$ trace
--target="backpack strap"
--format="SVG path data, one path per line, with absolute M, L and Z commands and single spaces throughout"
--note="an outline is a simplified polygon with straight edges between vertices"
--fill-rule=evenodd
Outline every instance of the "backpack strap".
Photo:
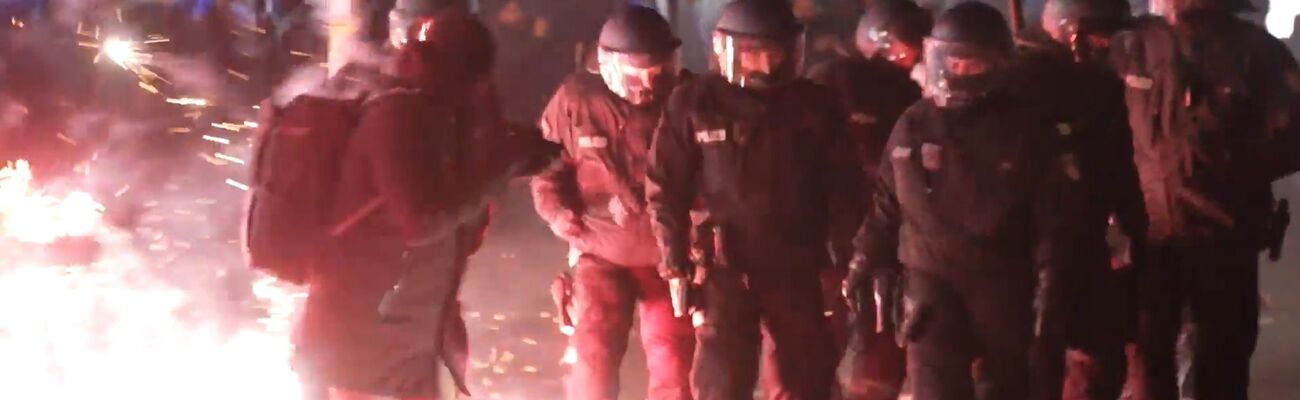
M 364 108 L 381 99 L 398 96 L 413 96 L 420 95 L 422 91 L 414 88 L 398 87 L 390 87 L 374 92 L 363 94 L 356 99 L 359 105 Z

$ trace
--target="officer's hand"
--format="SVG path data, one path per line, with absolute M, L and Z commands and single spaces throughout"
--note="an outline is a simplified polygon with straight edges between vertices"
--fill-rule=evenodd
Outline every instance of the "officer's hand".
M 859 313 L 861 305 L 860 299 L 865 299 L 872 298 L 872 278 L 870 272 L 859 268 L 852 268 L 844 280 L 842 287 L 842 294 L 849 305 L 850 312 Z M 874 312 L 874 310 L 866 310 L 869 312 Z
M 659 265 L 659 271 L 660 277 L 666 281 L 673 279 L 677 279 L 681 278 L 690 281 L 694 280 L 695 265 L 688 260 L 683 259 L 681 260 L 666 260 Z
M 876 308 L 877 314 L 877 324 L 876 329 L 878 333 L 894 329 L 900 317 L 898 313 L 900 300 L 902 296 L 901 289 L 901 277 L 899 271 L 888 269 L 880 269 L 873 272 L 873 304 Z
M 577 238 L 586 231 L 586 227 L 581 218 L 573 211 L 565 210 L 559 216 L 550 222 L 550 228 L 555 235 L 566 240 L 573 240 Z
M 628 221 L 632 212 L 626 204 L 617 195 L 611 198 L 608 204 L 608 210 L 611 214 L 616 224 L 621 227 L 626 227 Z

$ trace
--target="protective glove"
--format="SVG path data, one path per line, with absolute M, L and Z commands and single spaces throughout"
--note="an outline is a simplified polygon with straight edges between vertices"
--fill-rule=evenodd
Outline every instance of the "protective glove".
M 851 312 L 856 313 L 861 312 L 862 302 L 860 300 L 873 298 L 873 287 L 871 274 L 868 270 L 861 268 L 851 268 L 842 285 L 842 294 L 849 305 Z M 868 305 L 874 306 L 874 302 Z
M 586 227 L 580 216 L 576 213 L 570 210 L 564 210 L 557 217 L 550 221 L 549 227 L 556 236 L 571 241 L 577 238 L 586 231 Z
M 877 311 L 876 326 L 876 332 L 881 333 L 895 328 L 901 319 L 900 300 L 903 295 L 901 274 L 898 270 L 879 269 L 873 272 L 873 283 L 874 299 Z
M 615 223 L 620 227 L 626 227 L 631 215 L 634 212 L 623 202 L 619 196 L 613 196 L 608 203 L 608 210 L 612 216 Z
M 859 318 L 870 318 L 874 323 L 875 332 L 880 333 L 893 328 L 897 323 L 898 315 L 898 298 L 901 297 L 899 271 L 884 269 L 877 269 L 853 268 L 844 282 L 843 293 L 850 306 L 850 310 L 857 314 Z
M 658 270 L 660 277 L 666 281 L 674 279 L 683 279 L 687 281 L 695 281 L 696 266 L 686 256 L 682 257 L 667 257 L 659 266 Z

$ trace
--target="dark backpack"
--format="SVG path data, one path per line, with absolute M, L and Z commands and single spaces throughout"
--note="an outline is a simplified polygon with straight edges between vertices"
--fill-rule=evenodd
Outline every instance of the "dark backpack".
M 304 283 L 319 260 L 333 224 L 332 215 L 342 161 L 350 137 L 362 115 L 364 96 L 342 99 L 302 94 L 283 107 L 263 104 L 263 116 L 255 140 L 243 243 L 248 263 L 252 268 L 266 272 L 280 280 L 299 284 Z
M 1151 223 L 1148 234 L 1151 239 L 1166 239 L 1190 234 L 1211 235 L 1229 233 L 1246 219 L 1259 218 L 1251 208 L 1267 208 L 1269 198 L 1267 173 L 1271 142 L 1266 125 L 1267 115 L 1265 107 L 1268 88 L 1260 86 L 1252 64 L 1261 52 L 1265 40 L 1274 40 L 1259 28 L 1243 22 L 1227 26 L 1213 36 L 1198 36 L 1194 42 L 1176 34 L 1176 30 L 1158 17 L 1139 20 L 1134 30 L 1118 37 L 1115 67 L 1127 85 L 1126 96 L 1134 142 L 1135 161 L 1144 186 L 1144 198 Z

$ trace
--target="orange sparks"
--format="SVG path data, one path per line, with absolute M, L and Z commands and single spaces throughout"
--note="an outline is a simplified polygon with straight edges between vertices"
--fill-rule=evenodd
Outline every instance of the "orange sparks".
M 170 98 L 166 99 L 167 103 L 179 105 L 184 106 L 201 107 L 205 107 L 209 105 L 208 101 L 204 99 L 198 98 Z
M 241 190 L 246 191 L 250 190 L 249 186 L 243 183 L 237 181 L 233 179 L 228 179 L 224 180 L 226 184 Z
M 227 145 L 231 144 L 231 141 L 228 139 L 223 137 L 208 135 L 202 135 L 202 139 L 216 143 Z
M 151 85 L 144 82 L 138 82 L 139 87 L 140 87 L 145 90 L 154 94 L 160 94 L 159 90 L 155 87 Z
M 231 156 L 221 153 L 214 153 L 214 157 L 223 160 L 236 164 L 245 165 L 246 163 L 244 160 Z

